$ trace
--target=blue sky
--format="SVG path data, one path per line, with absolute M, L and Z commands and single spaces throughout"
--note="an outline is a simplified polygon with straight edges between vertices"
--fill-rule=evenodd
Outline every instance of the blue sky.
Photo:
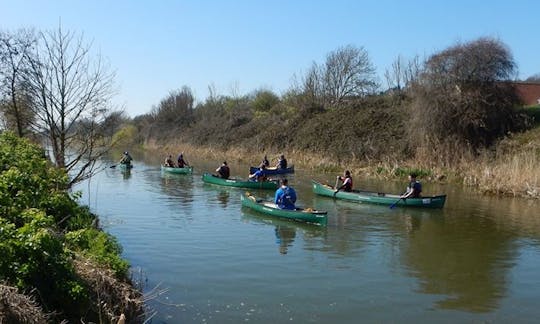
M 390 0 L 368 1 L 339 0 L 325 1 L 292 0 L 256 1 L 195 1 L 129 1 L 125 0 L 111 1 L 98 0 L 88 1 L 0 0 L 0 28 L 7 31 L 27 26 L 42 30 L 57 28 L 60 20 L 64 29 L 84 33 L 85 39 L 93 42 L 93 49 L 100 51 L 116 72 L 119 91 L 116 100 L 133 117 L 147 112 L 171 91 L 188 85 L 200 102 L 208 96 L 208 85 L 213 85 L 219 95 L 244 94 L 260 88 L 270 89 L 279 94 L 290 88 L 294 74 L 300 75 L 308 69 L 312 62 L 322 63 L 329 52 L 349 44 L 366 49 L 382 81 L 384 72 L 399 55 L 409 58 L 417 54 L 424 57 L 446 48 L 460 41 L 468 41 L 484 36 L 499 38 L 510 48 L 518 65 L 520 79 L 540 72 L 540 42 L 537 33 L 540 16 L 540 0 L 489 1 L 394 1 Z

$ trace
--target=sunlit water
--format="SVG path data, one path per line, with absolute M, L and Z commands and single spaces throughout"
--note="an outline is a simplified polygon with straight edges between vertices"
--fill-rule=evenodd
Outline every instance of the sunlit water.
M 448 193 L 447 204 L 442 210 L 406 209 L 345 202 L 316 196 L 311 192 L 310 179 L 333 183 L 336 174 L 311 174 L 300 170 L 288 179 L 298 192 L 299 205 L 328 211 L 328 227 L 322 227 L 273 219 L 240 207 L 241 189 L 230 189 L 201 183 L 202 172 L 215 169 L 221 162 L 189 161 L 196 166 L 193 176 L 161 174 L 156 157 L 147 164 L 138 162 L 129 174 L 111 167 L 77 188 L 83 191 L 82 201 L 99 214 L 103 228 L 117 237 L 124 249 L 123 255 L 131 263 L 135 279 L 143 279 L 145 292 L 150 298 L 148 305 L 152 323 L 269 323 L 448 322 L 537 323 L 540 317 L 540 215 L 536 201 L 482 197 L 455 187 L 424 184 L 425 194 Z M 356 176 L 355 186 L 377 191 L 400 192 L 404 184 L 371 182 Z M 231 167 L 232 175 L 246 175 L 247 165 Z M 257 195 L 270 197 L 274 192 L 250 190 Z

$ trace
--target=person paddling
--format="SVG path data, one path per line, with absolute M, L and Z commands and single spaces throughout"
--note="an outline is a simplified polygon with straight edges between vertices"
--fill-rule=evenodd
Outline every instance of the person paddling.
M 226 161 L 224 161 L 221 166 L 216 169 L 217 174 L 218 172 L 219 177 L 224 179 L 228 179 L 230 175 L 230 170 L 228 166 Z
M 172 167 L 172 168 L 174 167 L 174 163 L 172 159 L 172 155 L 168 155 L 166 159 L 165 158 L 164 166 L 168 167 Z
M 407 187 L 407 192 L 406 190 L 405 194 L 401 195 L 401 199 L 412 198 L 419 198 L 421 197 L 422 187 L 421 183 L 416 180 L 417 176 L 414 172 L 409 175 L 409 183 Z
M 254 173 L 249 175 L 249 179 L 250 179 L 253 181 L 261 182 L 262 181 L 266 181 L 266 166 L 263 164 L 261 164 L 258 170 Z
M 350 171 L 346 170 L 344 173 L 344 176 L 339 176 L 338 174 L 336 181 L 336 188 L 335 193 L 336 193 L 341 190 L 345 191 L 346 192 L 352 192 L 353 188 L 353 183 Z M 337 185 L 338 181 L 342 181 L 343 183 L 342 185 L 338 187 Z
M 189 167 L 189 165 L 185 159 L 184 158 L 184 154 L 183 152 L 178 156 L 177 161 L 179 169 L 180 168 Z

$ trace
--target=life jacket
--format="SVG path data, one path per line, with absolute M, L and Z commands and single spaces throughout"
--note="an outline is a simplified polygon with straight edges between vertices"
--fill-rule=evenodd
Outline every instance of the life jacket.
M 225 179 L 228 179 L 230 175 L 230 170 L 228 166 L 223 165 L 223 166 L 220 167 L 219 172 L 220 176 Z
M 408 190 L 415 190 L 415 193 L 410 197 L 413 198 L 419 198 L 422 191 L 422 187 L 420 182 L 416 180 L 417 181 L 411 181 L 408 186 Z
M 288 168 L 287 167 L 287 161 L 286 159 L 283 159 L 279 160 L 279 168 L 284 169 Z
M 278 204 L 280 207 L 281 208 L 290 209 L 294 209 L 295 207 L 293 199 L 292 195 L 291 197 L 290 189 L 291 188 L 287 187 L 285 188 L 284 188 L 283 192 L 278 202 Z
M 343 184 L 346 186 L 344 187 L 344 191 L 349 192 L 351 192 L 353 187 L 353 182 L 352 177 L 349 176 L 344 178 L 344 182 L 347 180 L 345 179 L 349 179 L 349 181 Z

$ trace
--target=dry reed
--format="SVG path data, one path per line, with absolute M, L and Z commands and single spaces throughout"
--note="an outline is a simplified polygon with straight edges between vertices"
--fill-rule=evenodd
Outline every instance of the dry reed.
M 0 283 L 0 323 L 46 323 L 50 315 L 45 314 L 34 299 L 27 295 L 24 295 L 18 292 L 17 288 L 8 286 Z

